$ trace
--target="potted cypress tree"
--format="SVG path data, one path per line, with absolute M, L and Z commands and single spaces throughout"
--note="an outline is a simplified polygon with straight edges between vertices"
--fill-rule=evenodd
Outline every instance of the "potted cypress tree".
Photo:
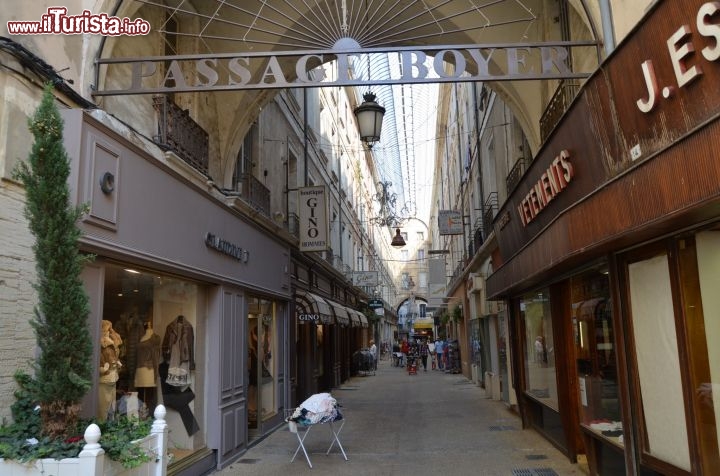
M 39 403 L 42 433 L 51 437 L 67 435 L 68 428 L 74 428 L 80 413 L 80 402 L 91 386 L 93 349 L 88 327 L 89 303 L 79 275 L 87 258 L 78 252 L 79 229 L 75 224 L 83 213 L 82 207 L 70 207 L 70 195 L 67 181 L 70 171 L 69 161 L 63 144 L 63 124 L 54 101 L 51 86 L 46 86 L 40 106 L 28 123 L 35 140 L 27 162 L 20 162 L 14 174 L 26 187 L 25 214 L 35 241 L 33 247 L 36 263 L 37 282 L 33 284 L 39 297 L 31 324 L 34 330 L 40 354 L 33 366 L 34 375 L 29 381 L 28 387 Z
M 24 184 L 26 192 L 25 214 L 35 241 L 33 245 L 37 276 L 34 284 L 38 299 L 31 322 L 40 354 L 32 364 L 32 374 L 16 371 L 16 402 L 12 408 L 14 424 L 0 427 L 0 473 L 16 475 L 53 474 L 50 464 L 77 465 L 64 474 L 84 474 L 86 469 L 94 474 L 105 465 L 96 462 L 105 452 L 128 469 L 152 461 L 147 451 L 159 453 L 155 463 L 161 462 L 163 475 L 166 465 L 165 451 L 166 431 L 163 406 L 152 432 L 158 434 L 160 452 L 147 445 L 144 449 L 135 441 L 150 434 L 150 423 L 121 419 L 101 424 L 103 429 L 92 423 L 84 433 L 87 446 L 83 440 L 83 431 L 88 422 L 80 422 L 81 402 L 92 386 L 93 346 L 88 324 L 89 300 L 84 290 L 81 275 L 84 264 L 94 257 L 81 254 L 78 247 L 81 232 L 76 223 L 85 211 L 84 207 L 72 207 L 68 182 L 70 164 L 63 142 L 63 124 L 49 84 L 44 90 L 42 101 L 29 122 L 34 141 L 27 162 L 20 162 L 13 175 Z M 14 461 L 25 462 L 49 457 L 38 465 L 17 465 Z M 77 463 L 85 456 L 85 463 Z

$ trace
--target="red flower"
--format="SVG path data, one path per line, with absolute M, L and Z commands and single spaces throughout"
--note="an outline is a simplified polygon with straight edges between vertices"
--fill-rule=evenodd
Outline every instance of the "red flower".
M 79 441 L 83 440 L 83 436 L 74 436 L 66 439 L 65 442 L 66 443 L 70 444 L 79 442 Z

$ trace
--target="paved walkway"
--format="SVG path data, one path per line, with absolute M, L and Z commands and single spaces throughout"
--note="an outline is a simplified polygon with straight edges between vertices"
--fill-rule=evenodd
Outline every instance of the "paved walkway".
M 224 476 L 245 475 L 341 475 L 406 476 L 471 475 L 546 476 L 585 475 L 584 470 L 578 464 L 573 464 L 546 440 L 533 430 L 522 430 L 518 416 L 507 409 L 504 403 L 487 399 L 484 390 L 461 375 L 421 369 L 417 375 L 410 375 L 402 368 L 394 367 L 387 360 L 381 361 L 376 375 L 353 378 L 331 393 L 342 406 L 341 410 L 347 421 L 339 437 L 349 458 L 345 461 L 336 446 L 328 456 L 325 452 L 333 438 L 327 425 L 315 426 L 304 442 L 314 467 L 310 469 L 301 451 L 291 464 L 290 459 L 297 445 L 296 437 L 284 426 L 247 451 L 240 460 L 216 474 Z

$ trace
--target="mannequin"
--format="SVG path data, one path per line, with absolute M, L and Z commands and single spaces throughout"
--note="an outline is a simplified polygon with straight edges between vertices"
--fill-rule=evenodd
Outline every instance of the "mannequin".
M 145 328 L 145 332 L 140 338 L 136 346 L 137 352 L 137 366 L 135 370 L 134 381 L 134 385 L 138 392 L 139 399 L 146 405 L 149 415 L 151 415 L 156 404 L 156 389 L 158 377 L 158 368 L 160 360 L 161 340 L 159 336 L 154 333 L 151 320 L 144 323 Z
M 99 402 L 97 416 L 100 421 L 103 421 L 115 411 L 116 395 L 116 383 L 119 378 L 119 369 L 122 365 L 119 359 L 120 345 L 122 344 L 122 340 L 119 334 L 113 330 L 111 321 L 103 320 L 101 326 L 102 332 L 100 346 L 100 364 L 99 368 L 100 372 L 99 385 Z

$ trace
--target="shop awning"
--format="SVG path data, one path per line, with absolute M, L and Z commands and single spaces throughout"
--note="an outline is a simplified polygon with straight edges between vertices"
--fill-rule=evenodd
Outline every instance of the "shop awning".
M 364 314 L 356 310 L 348 309 L 351 314 L 352 326 L 355 327 L 364 327 L 364 328 L 368 327 L 368 320 Z
M 433 319 L 429 318 L 421 318 L 414 321 L 413 322 L 413 328 L 416 329 L 432 329 L 434 324 Z
M 359 314 L 357 311 L 350 309 L 350 314 L 349 314 L 351 322 L 351 326 L 354 327 L 360 327 L 361 325 Z
M 295 294 L 297 309 L 296 315 L 298 320 L 302 322 L 313 322 L 317 324 L 331 324 L 333 321 L 333 314 L 327 301 L 323 298 L 307 291 L 297 290 Z
M 341 325 L 350 325 L 350 318 L 347 307 L 343 306 L 338 303 L 332 301 L 328 301 L 328 302 L 334 311 L 335 318 L 337 323 Z

